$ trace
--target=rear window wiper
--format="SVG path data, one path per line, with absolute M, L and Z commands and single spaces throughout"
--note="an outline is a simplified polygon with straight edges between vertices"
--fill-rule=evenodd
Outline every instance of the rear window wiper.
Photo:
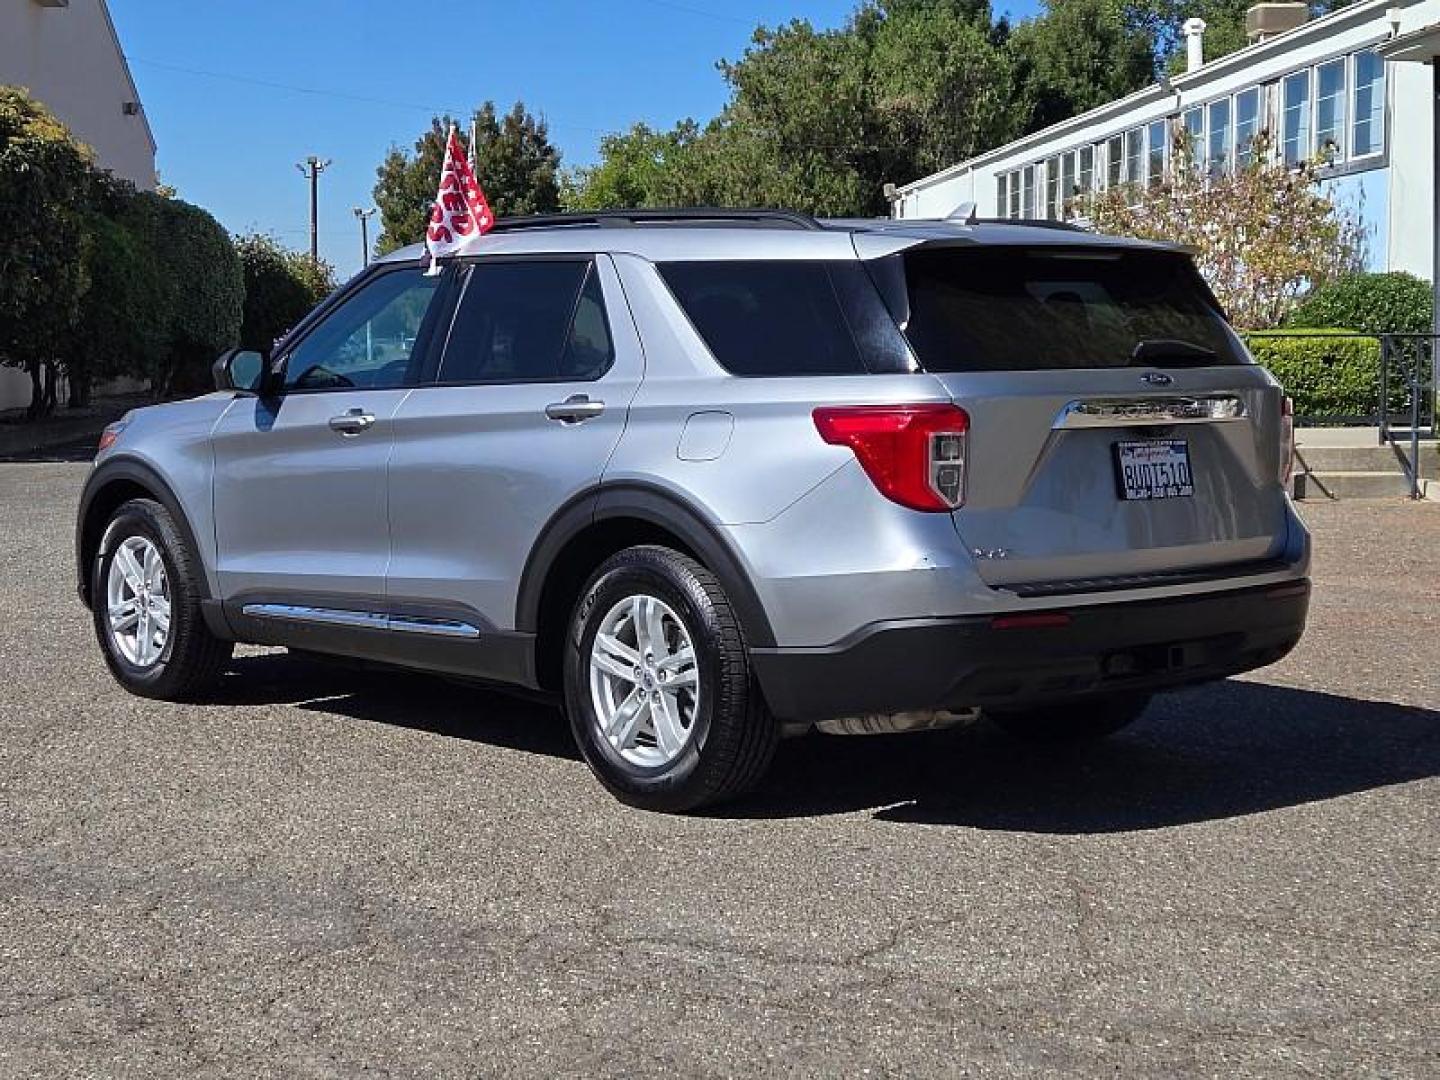
M 1205 366 L 1219 362 L 1219 354 L 1213 349 L 1181 339 L 1141 339 L 1132 350 L 1131 365 L 1144 365 L 1164 361 L 1175 364 Z

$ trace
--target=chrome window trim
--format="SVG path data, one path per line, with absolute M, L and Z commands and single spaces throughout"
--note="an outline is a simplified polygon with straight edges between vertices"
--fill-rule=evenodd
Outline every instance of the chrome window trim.
M 1229 422 L 1247 418 L 1244 401 L 1233 395 L 1209 395 L 1211 396 L 1097 398 L 1072 401 L 1062 408 L 1052 424 L 1052 430 Z

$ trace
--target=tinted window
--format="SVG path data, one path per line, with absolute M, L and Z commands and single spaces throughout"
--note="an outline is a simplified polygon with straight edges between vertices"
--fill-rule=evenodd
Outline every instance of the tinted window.
M 440 383 L 552 381 L 594 379 L 609 367 L 613 353 L 600 283 L 589 261 L 547 261 L 483 263 L 469 267 L 462 297 L 439 370 Z
M 1078 248 L 931 249 L 913 251 L 902 256 L 910 309 L 897 313 L 923 368 L 936 372 L 1120 367 L 1136 363 L 1149 366 L 1244 363 L 1245 358 L 1213 298 L 1188 257 L 1170 252 L 1120 252 Z
M 286 365 L 285 389 L 290 390 L 357 388 L 391 388 L 405 385 L 410 381 L 412 356 L 427 313 L 442 278 L 425 276 L 418 268 L 383 272 L 357 290 L 326 317 L 289 353 Z
M 904 343 L 859 262 L 780 261 L 666 263 L 660 266 L 661 274 L 719 364 L 734 375 L 751 376 L 846 375 L 877 371 L 906 371 L 912 366 Z

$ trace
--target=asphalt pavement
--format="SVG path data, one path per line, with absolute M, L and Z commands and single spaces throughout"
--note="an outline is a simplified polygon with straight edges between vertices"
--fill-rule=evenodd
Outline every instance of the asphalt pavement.
M 0 464 L 0 1076 L 679 1076 L 778 1075 L 1437 1076 L 1440 1067 L 1440 507 L 1398 501 L 1307 506 L 1318 549 L 1311 631 L 1290 659 L 1248 677 L 1160 698 L 1136 727 L 1086 751 L 1034 751 L 983 725 L 949 733 L 857 739 L 817 736 L 785 744 L 769 781 L 753 800 L 709 816 L 676 819 L 618 805 L 589 776 L 559 715 L 540 705 L 437 679 L 292 659 L 281 651 L 243 650 L 212 704 L 182 707 L 130 698 L 108 678 L 72 585 L 72 518 L 84 465 Z

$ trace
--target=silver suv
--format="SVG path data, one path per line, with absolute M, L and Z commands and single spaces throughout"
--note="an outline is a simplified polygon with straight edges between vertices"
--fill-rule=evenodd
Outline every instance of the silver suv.
M 78 581 L 110 670 L 134 693 L 175 700 L 200 695 L 240 642 L 283 646 L 510 684 L 562 696 L 578 745 L 599 779 L 623 801 L 677 811 L 737 795 L 760 779 L 782 734 L 933 728 L 983 713 L 1016 734 L 1059 739 L 1101 736 L 1138 717 L 1152 692 L 1271 664 L 1297 644 L 1307 614 L 1309 539 L 1286 494 L 1292 432 L 1283 391 L 1249 356 L 1183 250 L 1036 223 L 825 221 L 774 211 L 650 211 L 502 221 L 479 254 L 428 272 L 418 247 L 379 260 L 324 303 L 267 355 L 232 351 L 217 361 L 215 394 L 136 411 L 108 430 L 78 511 Z

